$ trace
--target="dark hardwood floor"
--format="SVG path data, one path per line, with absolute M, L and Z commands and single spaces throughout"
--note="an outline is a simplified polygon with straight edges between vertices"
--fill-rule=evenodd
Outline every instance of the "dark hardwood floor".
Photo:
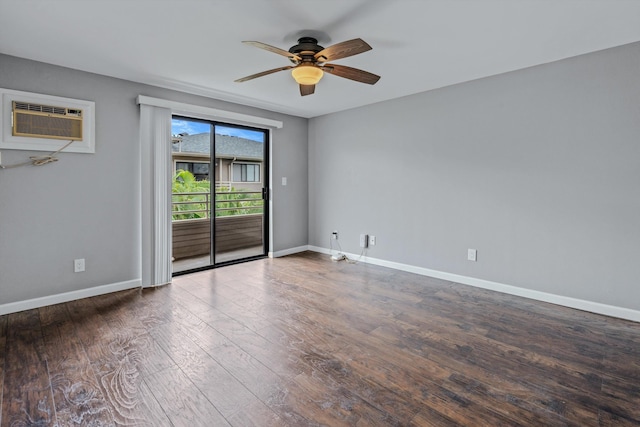
M 305 253 L 277 259 L 267 259 L 174 278 L 174 284 L 153 290 L 131 290 L 0 317 L 0 426 L 281 426 L 455 426 L 640 426 L 640 324 L 629 322 L 370 265 L 331 262 L 326 255 Z

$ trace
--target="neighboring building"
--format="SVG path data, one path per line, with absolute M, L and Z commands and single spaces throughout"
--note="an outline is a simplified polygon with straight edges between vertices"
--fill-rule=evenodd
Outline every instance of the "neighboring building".
M 181 169 L 191 171 L 198 180 L 209 179 L 211 162 L 215 162 L 215 182 L 217 187 L 232 187 L 237 189 L 258 190 L 263 186 L 265 172 L 263 167 L 264 147 L 263 143 L 235 136 L 215 135 L 215 159 L 210 159 L 211 134 L 207 133 L 188 135 L 181 134 L 172 138 L 172 157 L 174 172 Z

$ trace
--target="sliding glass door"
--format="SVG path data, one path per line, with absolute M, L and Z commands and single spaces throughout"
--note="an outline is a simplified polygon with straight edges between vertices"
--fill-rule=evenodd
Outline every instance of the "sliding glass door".
M 266 130 L 175 116 L 172 122 L 172 162 L 173 172 L 172 195 L 172 252 L 174 273 L 182 273 L 266 256 L 267 250 L 268 211 L 266 202 L 268 185 L 268 135 Z

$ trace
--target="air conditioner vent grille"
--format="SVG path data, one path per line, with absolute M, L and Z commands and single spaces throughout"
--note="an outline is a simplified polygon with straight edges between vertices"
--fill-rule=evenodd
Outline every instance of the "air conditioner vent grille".
M 78 109 L 46 105 L 42 104 L 13 101 L 12 136 L 58 139 L 68 139 L 81 141 L 83 137 L 83 125 L 82 110 Z
M 40 104 L 29 103 L 14 101 L 14 109 L 19 110 L 37 112 L 53 114 L 66 115 L 71 115 L 81 117 L 83 111 L 76 109 L 68 109 L 64 107 L 60 107 Z

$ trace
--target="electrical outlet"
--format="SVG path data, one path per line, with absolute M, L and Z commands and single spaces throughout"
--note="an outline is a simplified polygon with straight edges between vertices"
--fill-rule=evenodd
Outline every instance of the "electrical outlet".
M 477 250 L 475 249 L 468 249 L 468 255 L 467 259 L 470 261 L 477 261 Z
M 85 259 L 75 259 L 74 262 L 74 272 L 76 273 L 85 271 Z
M 371 246 L 375 246 L 376 244 L 376 236 L 370 235 L 369 238 L 369 245 Z
M 365 248 L 368 247 L 368 235 L 366 234 L 360 234 L 360 239 L 359 244 L 361 248 Z
M 338 238 L 338 231 L 333 231 L 332 234 L 332 239 L 337 240 Z

